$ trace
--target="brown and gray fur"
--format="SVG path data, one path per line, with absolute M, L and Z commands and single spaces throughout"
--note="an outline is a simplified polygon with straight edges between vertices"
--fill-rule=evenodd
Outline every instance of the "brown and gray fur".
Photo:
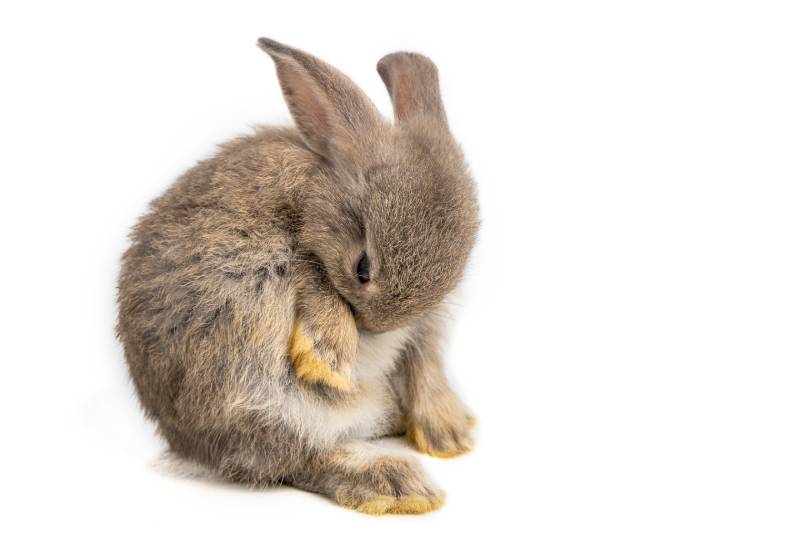
M 118 286 L 118 333 L 141 404 L 175 453 L 208 466 L 228 478 L 254 484 L 284 483 L 327 495 L 339 503 L 369 513 L 419 513 L 440 507 L 444 496 L 409 454 L 390 451 L 368 441 L 383 436 L 404 434 L 421 452 L 448 457 L 471 449 L 470 417 L 446 382 L 440 351 L 442 305 L 458 283 L 476 236 L 479 219 L 475 191 L 460 150 L 450 134 L 439 91 L 436 66 L 426 57 L 410 53 L 387 54 L 377 65 L 393 101 L 394 124 L 383 118 L 363 92 L 345 75 L 311 55 L 264 38 L 258 43 L 271 57 L 297 129 L 266 127 L 222 145 L 219 153 L 181 176 L 151 207 L 132 230 L 132 244 L 123 257 Z M 369 281 L 359 280 L 355 270 L 365 251 L 369 260 Z

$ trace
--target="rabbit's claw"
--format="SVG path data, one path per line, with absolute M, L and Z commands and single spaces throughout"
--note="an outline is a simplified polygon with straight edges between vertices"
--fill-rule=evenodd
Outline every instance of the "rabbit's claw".
M 305 334 L 303 324 L 298 319 L 288 340 L 288 353 L 298 379 L 313 384 L 323 384 L 342 391 L 349 391 L 352 387 L 349 365 L 341 364 L 335 371 L 332 366 L 337 363 L 327 350 L 319 350 L 324 343 L 319 341 L 315 342 L 309 335 Z

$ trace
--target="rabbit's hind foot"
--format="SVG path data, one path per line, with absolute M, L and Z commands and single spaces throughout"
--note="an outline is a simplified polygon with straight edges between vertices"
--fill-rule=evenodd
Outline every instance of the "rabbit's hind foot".
M 445 494 L 433 484 L 414 458 L 405 454 L 396 453 L 365 442 L 352 442 L 329 454 L 317 467 L 313 484 L 305 487 L 331 496 L 337 504 L 364 513 L 374 515 L 397 514 L 422 514 L 441 508 L 445 501 Z

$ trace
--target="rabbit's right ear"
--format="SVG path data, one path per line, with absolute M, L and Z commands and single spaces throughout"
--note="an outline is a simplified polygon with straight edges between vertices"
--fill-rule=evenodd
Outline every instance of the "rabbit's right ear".
M 305 141 L 312 150 L 329 160 L 339 160 L 343 158 L 356 157 L 361 144 L 372 136 L 384 121 L 372 102 L 348 77 L 333 67 L 311 55 L 266 38 L 260 38 L 257 43 L 259 47 L 269 54 L 275 62 L 277 74 L 284 96 L 294 120 Z
M 378 62 L 377 70 L 389 93 L 393 104 L 395 119 L 398 124 L 411 123 L 419 119 L 447 128 L 447 120 L 440 93 L 437 68 L 429 58 L 420 54 L 405 52 L 396 52 L 385 56 Z

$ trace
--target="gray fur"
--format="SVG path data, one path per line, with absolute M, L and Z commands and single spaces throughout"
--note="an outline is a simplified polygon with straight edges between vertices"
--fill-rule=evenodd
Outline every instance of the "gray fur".
M 377 453 L 364 440 L 402 432 L 411 425 L 428 437 L 428 453 L 462 452 L 468 450 L 468 416 L 446 383 L 438 349 L 439 329 L 436 317 L 444 299 L 457 286 L 476 236 L 478 215 L 475 192 L 460 151 L 448 130 L 432 61 L 416 54 L 391 54 L 378 65 L 395 106 L 396 124 L 390 124 L 351 80 L 319 59 L 271 40 L 261 39 L 258 45 L 273 57 L 284 94 L 298 129 L 268 127 L 226 143 L 217 154 L 180 177 L 135 225 L 120 273 L 118 333 L 140 401 L 174 452 L 199 462 L 232 479 L 252 483 L 289 483 L 331 496 L 340 503 L 367 512 L 422 512 L 439 507 L 443 497 L 410 457 Z M 293 328 L 300 322 L 319 356 L 331 369 L 353 378 L 349 392 L 299 379 L 286 351 Z M 365 249 L 371 260 L 372 279 L 364 285 L 354 277 L 354 267 Z M 368 361 L 365 346 L 390 346 L 390 341 L 400 345 Z M 366 414 L 352 421 L 342 414 L 360 409 Z

